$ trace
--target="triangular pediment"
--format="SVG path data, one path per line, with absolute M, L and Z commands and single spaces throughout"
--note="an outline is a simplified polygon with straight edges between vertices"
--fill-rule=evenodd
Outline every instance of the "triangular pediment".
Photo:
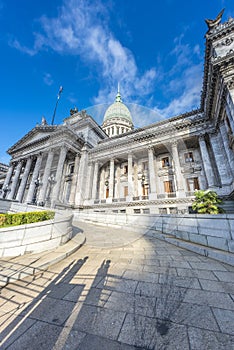
M 45 141 L 55 132 L 56 128 L 56 126 L 37 126 L 27 133 L 27 134 L 11 147 L 6 151 L 10 154 L 11 154 L 20 149 L 29 147 L 35 144 Z

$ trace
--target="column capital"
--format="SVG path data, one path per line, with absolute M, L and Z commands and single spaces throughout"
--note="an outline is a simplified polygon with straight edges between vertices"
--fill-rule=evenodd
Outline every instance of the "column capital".
M 205 133 L 202 133 L 198 135 L 199 142 L 200 141 L 205 141 Z

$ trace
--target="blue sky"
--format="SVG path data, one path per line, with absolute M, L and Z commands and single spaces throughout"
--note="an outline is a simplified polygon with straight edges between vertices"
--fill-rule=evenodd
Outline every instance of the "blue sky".
M 136 126 L 143 126 L 154 122 L 161 118 L 171 117 L 190 110 L 199 107 L 202 82 L 205 35 L 207 28 L 204 18 L 215 18 L 221 9 L 225 7 L 224 20 L 234 16 L 234 0 L 165 0 L 161 1 L 151 0 L 42 0 L 38 1 L 22 0 L 0 0 L 0 44 L 1 48 L 0 63 L 0 113 L 1 117 L 0 162 L 8 163 L 9 159 L 6 150 L 33 128 L 43 115 L 50 123 L 52 117 L 59 88 L 62 84 L 64 89 L 57 110 L 55 124 L 60 124 L 74 106 L 93 112 L 98 123 L 102 124 L 102 113 L 96 113 L 103 110 L 115 99 L 119 80 L 123 99 L 134 112 L 133 118 Z M 139 105 L 144 106 L 149 113 L 142 113 L 135 107 Z M 105 108 L 87 108 L 99 104 Z

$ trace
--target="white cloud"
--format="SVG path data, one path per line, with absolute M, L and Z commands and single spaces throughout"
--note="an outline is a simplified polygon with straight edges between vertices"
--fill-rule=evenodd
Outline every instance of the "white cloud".
M 45 73 L 43 77 L 43 80 L 46 85 L 51 86 L 54 82 L 52 77 L 50 73 Z
M 200 102 L 200 94 L 202 79 L 202 70 L 200 48 L 198 44 L 192 47 L 185 42 L 186 27 L 184 33 L 174 39 L 174 47 L 168 55 L 172 63 L 166 73 L 158 62 L 159 68 L 151 67 L 142 73 L 138 67 L 133 53 L 118 40 L 108 25 L 108 9 L 104 8 L 101 1 L 77 0 L 64 0 L 63 6 L 59 8 L 57 17 L 51 18 L 44 15 L 39 20 L 40 30 L 34 33 L 34 44 L 32 48 L 28 48 L 15 39 L 10 44 L 17 49 L 32 56 L 43 50 L 52 50 L 60 54 L 79 56 L 91 69 L 96 69 L 95 74 L 101 80 L 101 87 L 97 95 L 93 100 L 95 104 L 100 104 L 114 101 L 117 89 L 117 82 L 121 83 L 121 92 L 125 102 L 137 97 L 134 101 L 140 105 L 143 101 L 153 111 L 146 113 L 141 112 L 137 114 L 135 123 L 140 126 L 147 123 L 155 122 L 155 118 L 168 117 L 179 114 L 197 107 Z M 168 106 L 155 105 L 155 100 L 152 96 L 159 81 L 167 94 Z M 48 76 L 47 84 L 53 79 Z

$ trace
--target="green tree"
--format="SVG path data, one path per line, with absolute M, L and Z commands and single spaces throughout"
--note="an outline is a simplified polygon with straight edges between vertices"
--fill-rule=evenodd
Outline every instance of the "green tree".
M 224 213 L 224 210 L 218 206 L 218 205 L 222 203 L 222 202 L 218 197 L 217 193 L 215 191 L 207 190 L 206 191 L 202 190 L 197 190 L 199 191 L 195 191 L 195 197 L 196 197 L 192 205 L 192 209 L 198 213 L 201 214 L 213 214 Z

